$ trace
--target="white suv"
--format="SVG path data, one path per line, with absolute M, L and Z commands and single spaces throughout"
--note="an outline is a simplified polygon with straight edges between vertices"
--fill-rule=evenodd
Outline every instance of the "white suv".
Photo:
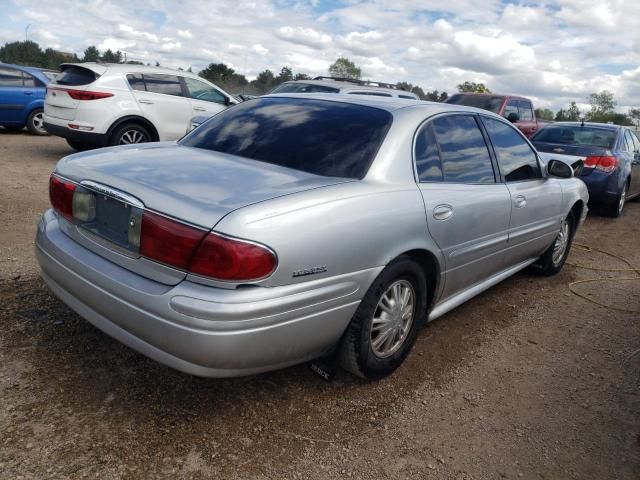
M 197 115 L 211 116 L 236 103 L 236 99 L 216 86 L 192 73 L 130 64 L 81 63 L 77 64 L 61 64 L 61 72 L 55 82 L 48 84 L 44 108 L 44 125 L 48 132 L 65 138 L 71 147 L 80 150 L 103 146 L 158 141 L 175 140 L 183 136 L 189 129 L 191 118 Z

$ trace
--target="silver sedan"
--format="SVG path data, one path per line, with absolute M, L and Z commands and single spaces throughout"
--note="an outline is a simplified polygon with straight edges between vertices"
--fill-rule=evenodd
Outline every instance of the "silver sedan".
M 507 121 L 489 112 L 453 105 L 345 95 L 291 95 L 270 95 L 245 102 L 208 120 L 179 142 L 107 148 L 60 159 L 50 179 L 51 209 L 44 213 L 37 229 L 36 250 L 44 279 L 55 295 L 95 326 L 134 349 L 173 368 L 199 376 L 226 377 L 262 372 L 310 360 L 336 349 L 346 370 L 371 379 L 391 373 L 408 355 L 421 326 L 531 264 L 546 276 L 561 270 L 573 237 L 587 213 L 587 189 L 567 165 L 553 160 L 543 164 L 527 139 Z

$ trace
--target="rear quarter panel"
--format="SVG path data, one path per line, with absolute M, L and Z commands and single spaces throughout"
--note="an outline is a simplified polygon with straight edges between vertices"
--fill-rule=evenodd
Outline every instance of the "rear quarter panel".
M 438 250 L 428 236 L 423 202 L 416 185 L 402 187 L 362 180 L 340 185 L 331 186 L 283 197 L 236 210 L 220 221 L 215 227 L 216 231 L 264 243 L 273 249 L 278 254 L 278 266 L 276 272 L 262 284 L 266 286 L 284 285 L 360 271 L 366 269 L 384 266 L 402 253 L 415 249 L 425 249 L 437 254 Z M 293 277 L 293 271 L 326 266 L 326 272 L 309 276 Z

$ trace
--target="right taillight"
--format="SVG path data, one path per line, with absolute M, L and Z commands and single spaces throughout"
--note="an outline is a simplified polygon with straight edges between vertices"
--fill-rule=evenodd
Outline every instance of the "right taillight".
M 584 161 L 584 168 L 594 168 L 608 173 L 614 171 L 617 167 L 619 163 L 617 157 L 613 156 L 587 156 Z
M 198 249 L 191 263 L 189 270 L 196 274 L 226 281 L 246 281 L 260 279 L 269 276 L 276 268 L 276 257 L 274 253 L 264 246 L 243 240 L 230 238 L 212 232 L 205 237 Z
M 140 234 L 140 254 L 146 257 L 191 273 L 223 281 L 253 281 L 267 277 L 275 270 L 277 261 L 274 253 L 266 247 L 252 242 L 223 236 L 214 232 L 207 232 L 160 215 L 145 211 L 142 216 L 142 224 Z

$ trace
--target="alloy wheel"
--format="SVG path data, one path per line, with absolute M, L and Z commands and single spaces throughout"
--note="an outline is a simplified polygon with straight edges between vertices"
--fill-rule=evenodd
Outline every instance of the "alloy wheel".
M 561 263 L 564 256 L 566 252 L 570 237 L 570 233 L 569 224 L 566 218 L 562 223 L 560 232 L 557 237 L 554 246 L 552 256 L 552 261 L 555 266 L 557 266 Z
M 46 133 L 46 131 L 44 127 L 44 121 L 43 116 L 44 116 L 43 112 L 39 112 L 34 115 L 32 121 L 33 127 L 40 133 Z
M 121 134 L 119 141 L 119 145 L 123 145 L 134 144 L 142 143 L 148 141 L 143 133 L 136 129 L 127 130 Z
M 379 300 L 374 313 L 370 336 L 370 343 L 374 355 L 379 358 L 385 358 L 391 356 L 401 348 L 409 333 L 414 320 L 415 313 L 416 295 L 412 284 L 405 280 L 398 280 L 390 285 Z
M 627 187 L 626 181 L 623 186 L 619 201 L 618 208 L 618 212 L 619 216 L 622 212 L 625 204 L 626 199 Z

